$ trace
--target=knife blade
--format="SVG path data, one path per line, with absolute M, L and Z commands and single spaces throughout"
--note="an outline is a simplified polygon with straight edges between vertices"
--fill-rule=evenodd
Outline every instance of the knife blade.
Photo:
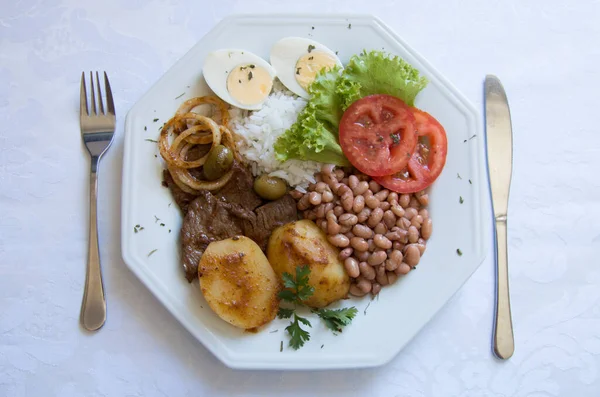
M 508 272 L 507 233 L 507 220 L 508 204 L 512 171 L 512 129 L 510 111 L 505 91 L 499 79 L 492 75 L 487 75 L 485 81 L 485 106 L 487 154 L 489 178 L 491 187 L 496 239 L 495 258 L 497 274 L 496 281 L 496 308 L 493 338 L 493 351 L 498 358 L 507 359 L 511 357 L 514 351 L 514 339 L 510 303 Z

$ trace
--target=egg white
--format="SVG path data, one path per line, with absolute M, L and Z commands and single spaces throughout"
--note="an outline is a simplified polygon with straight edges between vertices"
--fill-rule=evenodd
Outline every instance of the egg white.
M 205 79 L 208 85 L 215 94 L 223 100 L 231 105 L 242 109 L 251 110 L 259 110 L 262 106 L 264 102 L 250 105 L 245 105 L 240 103 L 231 96 L 227 88 L 227 79 L 230 73 L 236 66 L 250 64 L 254 64 L 267 70 L 272 80 L 276 77 L 276 71 L 267 61 L 257 55 L 245 50 L 235 49 L 222 49 L 208 54 L 205 60 L 202 71 Z
M 314 46 L 314 51 L 320 51 L 328 54 L 334 58 L 338 67 L 343 67 L 342 63 L 334 52 L 324 45 L 313 40 L 299 37 L 287 37 L 280 40 L 273 45 L 270 54 L 270 60 L 271 64 L 275 69 L 279 80 L 292 92 L 301 97 L 308 99 L 310 95 L 296 80 L 295 74 L 296 72 L 296 64 L 299 59 L 306 54 L 309 46 Z

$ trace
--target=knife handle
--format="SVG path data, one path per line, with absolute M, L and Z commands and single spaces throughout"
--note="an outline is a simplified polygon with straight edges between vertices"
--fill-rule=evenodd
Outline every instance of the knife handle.
M 497 279 L 496 290 L 496 313 L 493 338 L 493 346 L 495 355 L 501 359 L 507 359 L 511 357 L 514 351 L 514 340 L 511 313 L 509 291 L 508 268 L 507 243 L 507 229 L 506 216 L 496 218 L 496 241 L 497 245 L 496 254 Z

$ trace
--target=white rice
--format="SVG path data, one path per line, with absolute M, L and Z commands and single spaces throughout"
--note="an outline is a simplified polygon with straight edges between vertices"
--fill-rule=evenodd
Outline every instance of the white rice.
M 238 147 L 241 155 L 247 159 L 255 176 L 266 174 L 284 179 L 293 187 L 300 191 L 305 192 L 308 184 L 316 182 L 313 175 L 321 169 L 322 163 L 312 161 L 290 160 L 282 163 L 276 159 L 273 147 L 278 137 L 284 133 L 296 120 L 299 113 L 306 105 L 306 101 L 285 89 L 281 83 L 276 80 L 273 90 L 260 110 L 251 112 L 235 108 L 230 111 L 232 129 L 238 135 L 243 138 Z

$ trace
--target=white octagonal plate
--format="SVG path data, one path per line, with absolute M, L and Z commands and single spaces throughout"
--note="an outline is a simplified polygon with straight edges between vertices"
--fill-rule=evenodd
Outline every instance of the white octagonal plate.
M 485 153 L 480 117 L 471 104 L 428 63 L 379 20 L 371 16 L 343 15 L 253 15 L 227 17 L 204 37 L 157 82 L 130 111 L 127 117 L 124 159 L 122 209 L 122 247 L 125 263 L 178 320 L 215 355 L 230 367 L 262 369 L 320 369 L 370 367 L 382 365 L 392 359 L 455 293 L 483 261 L 490 240 L 491 210 L 485 164 Z M 287 347 L 286 320 L 275 320 L 256 334 L 241 331 L 220 320 L 210 309 L 202 297 L 197 282 L 190 284 L 185 280 L 180 264 L 178 233 L 182 218 L 167 189 L 161 186 L 161 165 L 156 146 L 145 139 L 157 139 L 159 127 L 173 115 L 180 103 L 189 98 L 210 93 L 201 73 L 204 57 L 211 51 L 223 48 L 246 49 L 268 59 L 271 45 L 287 35 L 313 38 L 338 52 L 344 65 L 354 55 L 366 49 L 384 50 L 402 57 L 421 71 L 431 82 L 417 98 L 416 106 L 429 112 L 441 122 L 448 134 L 448 159 L 444 170 L 430 191 L 430 211 L 434 224 L 434 231 L 418 269 L 381 292 L 379 298 L 371 303 L 368 297 L 343 301 L 342 306 L 356 305 L 360 314 L 342 334 L 334 336 L 312 314 L 311 340 L 297 352 Z M 144 229 L 134 233 L 136 224 Z

